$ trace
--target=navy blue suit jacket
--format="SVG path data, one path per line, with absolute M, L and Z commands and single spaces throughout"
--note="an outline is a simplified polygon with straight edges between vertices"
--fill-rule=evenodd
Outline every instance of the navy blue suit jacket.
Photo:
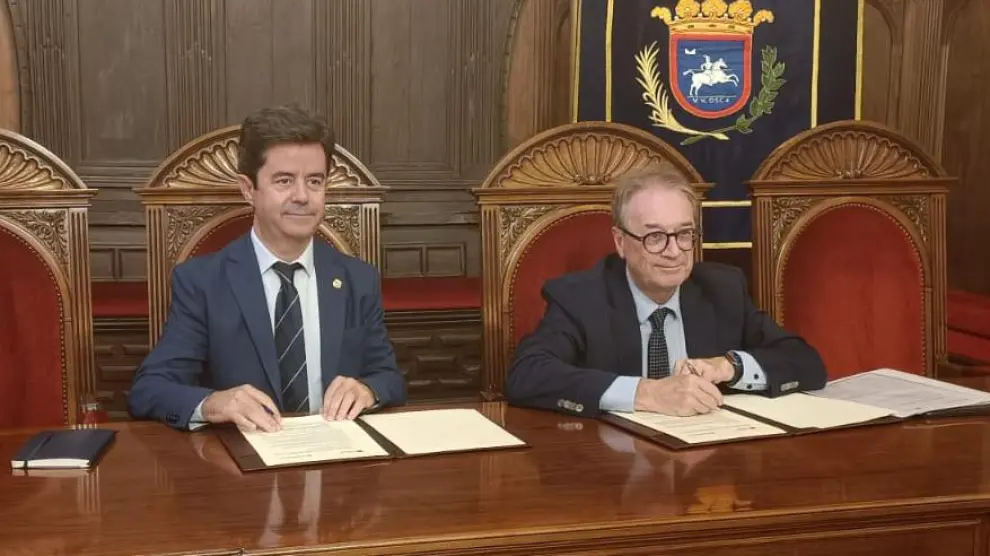
M 547 281 L 541 291 L 547 308 L 537 328 L 520 341 L 506 381 L 506 398 L 513 404 L 591 417 L 599 414 L 601 397 L 618 375 L 641 376 L 642 343 L 635 306 L 626 275 L 625 261 L 613 252 L 592 268 Z M 827 376 L 823 361 L 817 351 L 802 338 L 781 328 L 774 320 L 753 305 L 743 273 L 736 267 L 710 262 L 696 262 L 690 276 L 681 286 L 681 305 L 688 356 L 694 358 L 718 357 L 730 350 L 745 350 L 757 360 L 767 376 L 767 390 L 760 394 L 773 397 L 792 392 L 824 388 Z
M 172 299 L 161 339 L 136 372 L 127 404 L 134 418 L 161 420 L 177 428 L 186 428 L 197 405 L 211 392 L 249 384 L 267 394 L 282 408 L 280 378 L 265 291 L 251 237 L 247 234 L 216 253 L 190 259 L 174 268 L 171 284 Z M 343 254 L 318 238 L 313 239 L 320 317 L 323 392 L 337 375 L 360 379 L 377 394 L 381 406 L 405 404 L 406 387 L 385 328 L 379 274 L 374 267 L 358 259 Z M 341 288 L 333 287 L 334 280 L 340 280 Z

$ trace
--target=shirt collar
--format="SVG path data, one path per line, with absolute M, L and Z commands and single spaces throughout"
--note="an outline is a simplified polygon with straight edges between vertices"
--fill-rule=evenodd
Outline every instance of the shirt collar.
M 665 307 L 669 309 L 675 319 L 680 319 L 680 305 L 679 301 L 680 285 L 676 288 L 672 296 L 664 304 L 658 304 L 647 296 L 636 284 L 631 275 L 627 266 L 626 271 L 626 277 L 631 291 L 635 306 L 639 323 L 642 324 L 646 323 L 651 315 L 660 307 Z
M 257 235 L 253 227 L 251 230 L 251 237 L 258 263 L 262 273 L 263 274 L 269 270 L 273 264 L 280 261 L 291 264 L 299 262 L 310 277 L 315 275 L 315 269 L 313 251 L 313 240 L 311 239 L 302 254 L 295 261 L 282 261 L 271 252 L 264 244 Z

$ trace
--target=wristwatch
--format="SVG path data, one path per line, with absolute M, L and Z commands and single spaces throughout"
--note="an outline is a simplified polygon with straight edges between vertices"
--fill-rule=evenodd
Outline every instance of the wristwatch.
M 731 386 L 736 385 L 741 379 L 743 375 L 743 363 L 741 357 L 735 352 L 730 351 L 725 354 L 725 356 L 733 366 L 734 372 L 734 377 L 727 383 Z

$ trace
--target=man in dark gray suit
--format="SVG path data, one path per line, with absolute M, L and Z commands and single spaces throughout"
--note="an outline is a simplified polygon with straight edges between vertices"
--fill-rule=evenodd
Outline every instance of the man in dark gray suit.
M 252 230 L 217 253 L 191 259 L 175 267 L 172 278 L 172 299 L 162 338 L 135 374 L 128 406 L 133 417 L 161 420 L 179 429 L 191 429 L 210 423 L 234 422 L 244 430 L 278 431 L 282 412 L 322 413 L 327 419 L 352 419 L 367 410 L 406 402 L 406 388 L 384 325 L 379 273 L 373 266 L 338 251 L 314 234 L 324 217 L 325 192 L 334 140 L 327 126 L 294 106 L 261 110 L 244 120 L 239 141 L 238 168 L 241 190 L 255 210 Z
M 761 393 L 768 396 L 824 387 L 827 372 L 817 351 L 799 337 L 780 328 L 768 315 L 754 308 L 742 271 L 732 266 L 694 261 L 693 250 L 701 235 L 697 225 L 698 201 L 690 185 L 672 171 L 627 176 L 617 184 L 613 202 L 615 252 L 593 268 L 548 281 L 541 292 L 548 306 L 537 328 L 521 340 L 507 378 L 506 393 L 510 403 L 588 416 L 607 410 L 624 411 L 642 410 L 682 416 L 706 413 L 721 405 L 723 392 Z

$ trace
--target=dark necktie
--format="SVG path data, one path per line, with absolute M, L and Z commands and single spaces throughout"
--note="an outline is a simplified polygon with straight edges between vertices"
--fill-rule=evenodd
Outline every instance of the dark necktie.
M 308 412 L 308 377 L 301 305 L 298 292 L 292 282 L 296 271 L 303 268 L 299 263 L 290 264 L 277 262 L 271 266 L 280 278 L 281 286 L 275 305 L 275 324 L 274 339 L 281 379 L 282 407 L 283 412 Z
M 648 343 L 647 362 L 648 379 L 659 379 L 669 376 L 670 370 L 668 351 L 664 331 L 664 322 L 668 314 L 673 311 L 665 307 L 661 307 L 652 313 L 649 318 L 652 328 Z

